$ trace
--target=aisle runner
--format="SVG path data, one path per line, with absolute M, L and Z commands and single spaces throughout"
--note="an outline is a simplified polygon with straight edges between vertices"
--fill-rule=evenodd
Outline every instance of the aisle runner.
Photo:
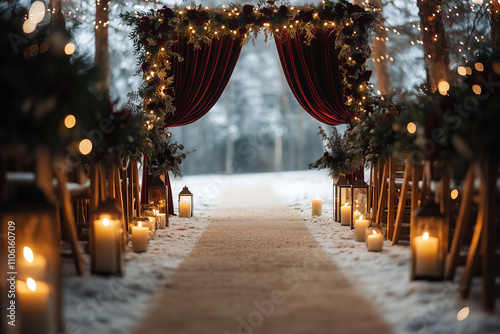
M 169 333 L 216 334 L 300 334 L 326 333 L 330 334 L 367 333 L 390 333 L 389 329 L 369 303 L 358 294 L 318 245 L 299 216 L 281 205 L 278 196 L 269 188 L 240 188 L 228 189 L 222 204 L 192 252 L 179 267 L 170 284 L 155 297 L 142 322 L 134 331 L 139 334 Z

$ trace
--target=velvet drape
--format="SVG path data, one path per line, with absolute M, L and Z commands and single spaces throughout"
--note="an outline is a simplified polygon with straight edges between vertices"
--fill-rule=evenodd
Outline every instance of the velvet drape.
M 290 88 L 299 103 L 312 117 L 325 124 L 334 125 L 348 123 L 354 116 L 347 108 L 344 103 L 342 80 L 337 52 L 335 48 L 335 31 L 331 29 L 318 29 L 313 32 L 315 36 L 307 46 L 304 42 L 306 36 L 298 31 L 293 37 L 285 32 L 280 38 L 274 38 L 283 70 Z
M 205 115 L 215 104 L 222 94 L 231 76 L 240 54 L 242 46 L 241 39 L 230 36 L 225 36 L 219 39 L 213 39 L 210 44 L 201 44 L 199 49 L 194 48 L 193 44 L 189 42 L 189 36 L 179 36 L 172 50 L 182 56 L 183 62 L 172 58 L 172 73 L 174 77 L 173 89 L 174 99 L 173 103 L 176 109 L 175 114 L 168 114 L 165 119 L 165 128 L 185 125 L 195 122 Z M 141 198 L 142 203 L 147 203 L 147 188 L 152 179 L 147 172 L 147 168 L 144 167 Z M 165 178 L 168 189 L 169 213 L 174 215 L 172 194 L 168 172 Z

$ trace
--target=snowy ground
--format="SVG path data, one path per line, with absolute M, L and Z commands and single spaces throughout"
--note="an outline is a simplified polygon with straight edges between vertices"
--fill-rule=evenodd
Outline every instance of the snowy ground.
M 72 268 L 68 262 L 65 266 L 64 289 L 64 312 L 66 333 L 127 333 L 146 311 L 149 299 L 158 287 L 166 282 L 179 264 L 190 252 L 215 211 L 221 193 L 227 185 L 253 185 L 257 183 L 270 185 L 282 197 L 285 204 L 302 215 L 311 232 L 323 248 L 351 280 L 354 285 L 375 305 L 393 328 L 395 333 L 468 333 L 500 333 L 500 311 L 490 315 L 482 311 L 479 304 L 479 294 L 473 294 L 471 300 L 464 301 L 457 298 L 457 283 L 439 282 L 409 282 L 409 248 L 405 246 L 392 246 L 386 240 L 383 253 L 368 253 L 364 244 L 354 241 L 354 234 L 350 229 L 332 221 L 332 182 L 326 173 L 315 171 L 237 175 L 231 177 L 222 175 L 186 177 L 182 180 L 172 179 L 174 197 L 186 184 L 195 196 L 195 217 L 191 219 L 172 218 L 169 229 L 160 231 L 158 237 L 151 242 L 149 252 L 138 254 L 128 251 L 126 257 L 126 273 L 124 278 L 77 277 L 72 274 Z M 323 217 L 311 217 L 311 199 L 319 195 L 323 200 Z M 457 321 L 457 313 L 465 307 L 469 307 L 469 315 L 462 321 Z

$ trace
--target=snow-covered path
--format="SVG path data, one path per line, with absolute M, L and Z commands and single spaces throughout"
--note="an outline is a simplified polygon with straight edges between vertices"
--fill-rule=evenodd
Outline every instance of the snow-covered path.
M 165 332 L 186 334 L 211 333 L 276 333 L 301 334 L 360 333 L 387 334 L 391 332 L 371 304 L 355 291 L 347 279 L 333 263 L 309 232 L 302 219 L 294 210 L 284 207 L 279 198 L 270 187 L 258 186 L 241 186 L 226 189 L 222 203 L 191 253 L 181 264 L 166 287 L 154 297 L 144 319 L 137 326 L 134 333 L 160 334 Z M 359 314 L 363 314 L 363 321 L 358 321 Z

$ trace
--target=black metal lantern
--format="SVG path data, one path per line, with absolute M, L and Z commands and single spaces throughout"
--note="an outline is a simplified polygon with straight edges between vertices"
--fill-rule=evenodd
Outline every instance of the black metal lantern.
M 352 197 L 352 185 L 347 182 L 346 184 L 342 184 L 338 186 L 339 190 L 339 222 L 344 226 L 351 226 L 352 216 L 352 207 L 351 203 Z
M 148 203 L 158 205 L 159 213 L 168 213 L 168 190 L 166 185 L 163 180 L 159 176 L 155 176 L 148 187 Z
M 193 195 L 186 186 L 185 186 L 181 192 L 179 194 L 179 217 L 184 218 L 189 218 L 193 216 Z
M 412 225 L 410 238 L 411 246 L 411 280 L 419 279 L 440 280 L 444 278 L 444 265 L 447 252 L 447 228 L 445 220 L 445 216 L 441 213 L 439 205 L 432 201 L 427 201 L 419 208 L 414 213 L 414 225 Z
M 59 253 L 60 249 L 59 221 L 57 209 L 35 185 L 18 187 L 16 196 L 2 206 L 1 217 L 0 238 L 1 254 L 0 289 L 2 293 L 0 300 L 2 322 L 0 328 L 1 333 L 11 333 L 13 329 L 19 334 L 30 333 L 62 333 L 61 306 L 60 261 Z
M 93 273 L 100 274 L 113 274 L 122 276 L 124 267 L 124 257 L 123 253 L 124 247 L 124 233 L 121 209 L 114 199 L 101 203 L 92 215 L 91 224 L 90 246 L 91 262 L 91 268 Z
M 340 222 L 340 187 L 343 186 L 349 186 L 349 184 L 346 178 L 342 175 L 341 175 L 334 181 L 333 186 L 333 215 L 334 221 Z
M 362 215 L 366 216 L 370 214 L 368 204 L 368 184 L 362 180 L 356 180 L 354 184 L 350 187 L 352 188 L 351 193 L 351 216 L 350 223 L 351 229 L 354 229 L 354 222 L 358 217 L 358 216 Z

